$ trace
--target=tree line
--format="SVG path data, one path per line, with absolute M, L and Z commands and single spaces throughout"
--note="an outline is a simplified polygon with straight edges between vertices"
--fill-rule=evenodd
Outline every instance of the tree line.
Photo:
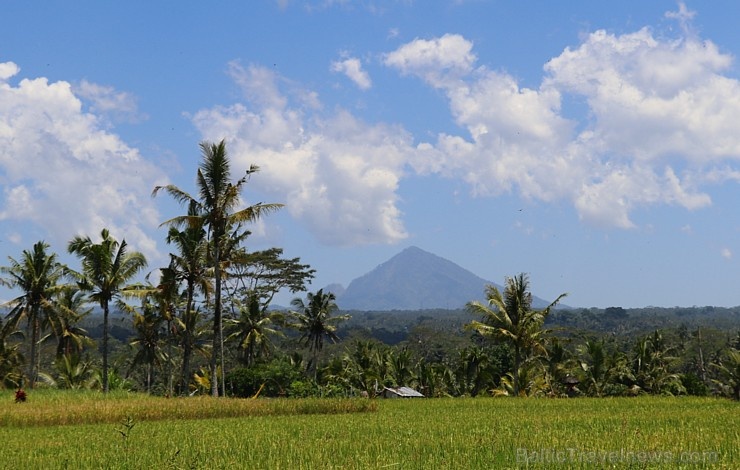
M 528 276 L 522 273 L 506 279 L 503 291 L 489 285 L 485 302 L 469 302 L 465 324 L 446 325 L 444 332 L 419 324 L 396 345 L 387 345 L 361 329 L 350 330 L 339 344 L 338 326 L 350 316 L 340 311 L 334 294 L 320 290 L 295 298 L 287 311 L 269 308 L 275 294 L 283 289 L 295 294 L 304 292 L 316 272 L 297 258 L 285 258 L 279 247 L 252 253 L 245 248 L 249 224 L 280 209 L 283 205 L 261 203 L 241 208 L 241 193 L 258 168 L 252 165 L 241 178 L 233 182 L 225 142 L 200 144 L 202 160 L 196 175 L 196 196 L 173 185 L 154 187 L 153 196 L 164 193 L 180 203 L 186 213 L 161 223 L 167 229 L 166 242 L 171 248 L 169 264 L 136 281 L 147 268 L 147 259 L 103 228 L 98 241 L 79 235 L 68 243 L 67 251 L 78 258 L 79 267 L 65 266 L 42 240 L 0 269 L 1 282 L 21 294 L 4 305 L 7 313 L 0 318 L 0 383 L 7 388 L 50 386 L 65 388 L 135 389 L 168 395 L 202 393 L 217 396 L 374 396 L 386 387 L 412 386 L 427 396 L 507 395 L 512 396 L 606 396 L 643 394 L 715 394 L 740 399 L 740 333 L 718 346 L 716 338 L 702 339 L 702 331 L 654 331 L 626 342 L 609 335 L 576 334 L 574 314 L 553 311 L 564 294 L 544 309 L 533 309 Z M 613 308 L 606 315 L 617 325 L 624 321 L 624 310 Z M 85 326 L 98 327 L 93 307 L 102 312 L 102 328 L 93 336 Z M 552 318 L 556 318 L 568 328 L 552 328 Z

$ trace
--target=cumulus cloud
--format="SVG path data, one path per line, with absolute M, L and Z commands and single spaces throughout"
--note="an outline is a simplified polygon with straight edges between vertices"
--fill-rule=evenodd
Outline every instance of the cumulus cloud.
M 73 87 L 73 91 L 77 97 L 90 103 L 89 112 L 97 114 L 103 114 L 110 115 L 116 120 L 132 122 L 137 122 L 147 117 L 139 113 L 135 96 L 130 93 L 119 91 L 109 86 L 105 86 L 90 82 L 86 80 L 82 80 L 77 86 Z
M 117 238 L 124 238 L 137 249 L 151 255 L 155 252 L 155 243 L 146 233 L 146 228 L 157 227 L 159 217 L 148 196 L 161 172 L 144 160 L 137 150 L 128 146 L 117 136 L 102 129 L 99 117 L 82 110 L 82 103 L 69 83 L 62 81 L 50 83 L 46 78 L 22 78 L 16 87 L 6 82 L 20 71 L 13 63 L 0 64 L 0 74 L 7 81 L 0 81 L 0 179 L 3 189 L 0 198 L 0 220 L 5 221 L 5 228 L 14 225 L 13 231 L 5 236 L 17 238 L 20 225 L 30 223 L 39 237 L 62 246 L 75 234 L 98 234 L 103 227 L 108 227 Z
M 543 81 L 537 86 L 524 87 L 511 74 L 479 64 L 472 42 L 457 34 L 411 41 L 381 56 L 383 64 L 440 91 L 447 99 L 451 116 L 464 133 L 442 133 L 428 141 L 417 142 L 400 127 L 362 121 L 345 110 L 325 111 L 316 93 L 304 89 L 268 68 L 230 63 L 229 74 L 243 92 L 245 100 L 231 105 L 200 110 L 192 120 L 206 139 L 216 140 L 226 137 L 240 166 L 256 163 L 265 170 L 252 182 L 263 192 L 287 203 L 287 211 L 327 244 L 392 243 L 406 237 L 397 191 L 407 171 L 466 180 L 475 196 L 485 197 L 515 192 L 527 199 L 546 201 L 569 200 L 584 222 L 601 227 L 628 229 L 636 227 L 630 216 L 634 209 L 652 205 L 673 205 L 696 211 L 712 203 L 703 187 L 740 178 L 740 170 L 734 169 L 740 149 L 740 82 L 727 74 L 734 60 L 710 41 L 699 38 L 690 28 L 691 13 L 683 7 L 672 16 L 682 24 L 680 37 L 670 38 L 646 28 L 620 35 L 598 30 L 544 64 Z M 361 64 L 350 57 L 332 64 L 332 70 L 346 74 L 362 88 L 364 81 Z M 587 116 L 578 121 L 562 112 L 570 99 L 588 105 Z
M 341 110 L 327 117 L 311 112 L 321 108 L 314 102 L 303 98 L 316 95 L 310 92 L 293 90 L 288 94 L 283 94 L 279 85 L 285 81 L 272 71 L 257 66 L 243 67 L 233 63 L 231 72 L 237 83 L 251 88 L 244 96 L 250 97 L 259 95 L 263 97 L 232 105 L 201 110 L 193 116 L 193 122 L 207 140 L 227 139 L 234 163 L 244 168 L 253 163 L 263 170 L 249 182 L 255 189 L 287 204 L 286 210 L 325 243 L 337 245 L 396 242 L 407 236 L 401 217 L 396 191 L 409 153 L 414 152 L 410 136 L 401 129 L 381 124 L 370 125 Z M 256 86 L 265 89 L 263 94 L 256 93 Z
M 468 181 L 474 195 L 494 195 L 515 190 L 527 198 L 549 201 L 557 199 L 570 200 L 584 221 L 603 227 L 634 228 L 629 212 L 640 206 L 671 203 L 693 211 L 711 204 L 711 199 L 699 186 L 712 180 L 730 179 L 738 172 L 726 166 L 740 157 L 740 122 L 733 117 L 740 114 L 740 81 L 724 75 L 734 60 L 711 42 L 687 33 L 691 13 L 683 7 L 674 16 L 682 22 L 684 34 L 673 40 L 654 35 L 647 27 L 631 34 L 615 35 L 600 30 L 589 35 L 577 48 L 568 48 L 544 65 L 545 74 L 539 88 L 522 88 L 513 76 L 478 65 L 472 43 L 459 35 L 414 40 L 385 55 L 384 63 L 405 75 L 415 76 L 446 94 L 453 117 L 468 135 L 439 134 L 436 142 L 422 143 L 411 164 L 420 173 L 437 173 Z M 590 115 L 581 123 L 565 117 L 560 109 L 568 99 L 586 100 Z
M 417 39 L 400 47 L 396 50 L 384 56 L 384 63 L 388 66 L 398 69 L 402 74 L 418 76 L 434 85 L 439 86 L 454 80 L 469 73 L 477 58 L 472 52 L 473 44 L 460 35 L 454 34 L 447 34 L 439 38 L 429 39 Z
M 367 72 L 363 70 L 361 61 L 356 58 L 347 58 L 343 60 L 331 62 L 331 71 L 345 74 L 350 80 L 354 82 L 356 86 L 362 90 L 367 90 L 372 86 L 372 82 Z

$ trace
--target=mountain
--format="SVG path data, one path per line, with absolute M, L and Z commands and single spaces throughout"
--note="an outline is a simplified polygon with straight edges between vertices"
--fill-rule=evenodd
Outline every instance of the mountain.
M 484 300 L 485 285 L 493 284 L 502 289 L 500 285 L 484 279 L 450 261 L 416 247 L 409 247 L 364 275 L 351 281 L 345 291 L 340 294 L 337 290 L 329 289 L 337 295 L 337 302 L 342 310 L 414 310 L 440 308 L 445 309 L 459 309 L 472 300 Z M 536 308 L 544 307 L 549 303 L 536 297 L 533 303 Z

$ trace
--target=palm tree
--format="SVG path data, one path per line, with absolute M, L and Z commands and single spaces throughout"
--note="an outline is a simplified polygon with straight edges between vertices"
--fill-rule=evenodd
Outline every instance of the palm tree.
M 97 302 L 103 311 L 103 365 L 102 378 L 103 392 L 107 393 L 109 389 L 108 362 L 109 310 L 110 302 L 114 300 L 121 300 L 125 297 L 133 297 L 144 292 L 139 285 L 130 284 L 131 280 L 148 264 L 144 255 L 136 251 L 128 252 L 128 246 L 125 240 L 119 242 L 112 237 L 107 229 L 102 229 L 101 234 L 101 242 L 95 243 L 88 237 L 77 236 L 69 242 L 68 251 L 81 259 L 82 271 L 73 273 L 81 290 L 89 293 L 90 301 Z
M 483 317 L 483 321 L 474 321 L 466 326 L 486 337 L 490 337 L 508 342 L 514 350 L 514 360 L 512 378 L 513 395 L 519 395 L 520 389 L 519 379 L 522 375 L 521 367 L 533 357 L 546 354 L 543 338 L 547 331 L 543 329 L 544 322 L 551 310 L 566 294 L 562 294 L 543 310 L 532 310 L 532 295 L 529 289 L 529 280 L 526 274 L 522 273 L 512 278 L 507 277 L 503 294 L 493 285 L 486 286 L 487 305 L 477 301 L 467 303 L 467 309 L 472 313 Z
M 295 298 L 290 304 L 297 310 L 289 312 L 299 322 L 294 325 L 302 335 L 299 341 L 304 342 L 308 347 L 310 352 L 314 352 L 314 369 L 316 370 L 316 359 L 323 348 L 325 336 L 333 342 L 340 340 L 336 333 L 336 323 L 349 319 L 349 315 L 334 315 L 338 308 L 335 295 L 331 292 L 325 293 L 320 289 L 315 294 L 307 292 L 306 302 L 299 298 Z
M 47 253 L 49 245 L 42 241 L 38 241 L 33 247 L 32 251 L 24 250 L 22 258 L 18 261 L 9 256 L 10 266 L 0 268 L 0 272 L 9 276 L 1 282 L 8 287 L 21 289 L 23 294 L 7 303 L 13 307 L 8 317 L 16 326 L 23 317 L 27 319 L 31 335 L 30 354 L 30 361 L 28 367 L 28 375 L 31 389 L 33 388 L 38 377 L 38 368 L 40 355 L 39 345 L 43 315 L 47 314 L 52 311 L 53 297 L 62 287 L 58 283 L 65 273 L 65 266 L 58 262 L 56 253 Z
M 54 387 L 62 389 L 90 389 L 99 385 L 98 378 L 90 362 L 81 360 L 80 354 L 72 353 L 74 354 L 66 354 L 56 359 L 54 364 L 57 372 L 56 378 L 46 374 L 40 374 L 42 380 L 47 384 Z
M 657 329 L 654 333 L 639 340 L 635 347 L 632 369 L 636 390 L 643 390 L 652 394 L 663 394 L 684 393 L 685 389 L 681 382 L 679 374 L 670 372 L 671 364 L 678 359 L 672 355 L 678 349 L 674 346 L 669 346 L 661 333 Z
M 270 336 L 282 334 L 277 330 L 272 328 L 274 317 L 262 309 L 257 295 L 253 293 L 248 298 L 248 304 L 239 308 L 240 314 L 238 318 L 227 320 L 233 332 L 228 336 L 227 340 L 237 340 L 239 348 L 242 352 L 242 359 L 246 367 L 250 367 L 258 357 L 269 355 L 272 345 Z
M 593 396 L 601 397 L 608 379 L 607 353 L 603 339 L 599 340 L 589 339 L 579 349 L 580 354 L 584 356 L 580 363 L 580 367 L 586 375 L 587 391 Z
M 162 325 L 167 319 L 159 315 L 152 304 L 145 302 L 143 308 L 143 313 L 134 312 L 133 325 L 136 335 L 129 343 L 132 347 L 136 348 L 136 352 L 131 362 L 129 369 L 129 373 L 135 366 L 142 365 L 146 366 L 145 380 L 145 384 L 147 392 L 151 392 L 154 371 L 155 367 L 159 367 L 169 359 L 164 353 L 162 346 Z
M 477 346 L 473 345 L 460 350 L 459 355 L 458 367 L 455 371 L 459 388 L 458 393 L 468 395 L 474 397 L 488 388 L 493 385 L 493 375 L 491 372 L 491 362 L 489 357 L 484 350 Z
M 211 251 L 211 264 L 215 281 L 213 331 L 213 352 L 211 360 L 211 391 L 213 396 L 219 396 L 218 381 L 216 370 L 223 340 L 221 290 L 223 253 L 228 246 L 230 232 L 245 223 L 256 221 L 263 214 L 275 211 L 280 208 L 282 204 L 265 204 L 261 203 L 238 209 L 241 204 L 241 192 L 252 174 L 260 169 L 256 166 L 251 166 L 243 177 L 234 183 L 231 182 L 231 170 L 224 139 L 216 145 L 205 141 L 200 144 L 203 160 L 197 172 L 197 184 L 199 195 L 197 199 L 174 185 L 158 186 L 153 189 L 153 196 L 162 190 L 169 194 L 178 202 L 194 208 L 194 215 L 190 213 L 170 219 L 162 224 L 176 227 L 187 226 L 193 227 L 201 224 L 208 229 L 209 246 Z
M 212 290 L 210 279 L 207 272 L 207 257 L 208 251 L 207 234 L 204 228 L 205 219 L 197 217 L 197 205 L 192 201 L 188 209 L 188 214 L 193 217 L 192 221 L 180 231 L 177 227 L 170 227 L 166 241 L 177 248 L 178 254 L 170 254 L 171 259 L 169 269 L 174 277 L 173 281 L 185 283 L 185 309 L 179 317 L 175 318 L 182 354 L 182 363 L 179 388 L 181 393 L 187 393 L 190 375 L 190 361 L 196 346 L 201 316 L 199 311 L 195 307 L 195 295 L 199 290 L 208 301 Z
M 21 367 L 23 363 L 24 359 L 17 342 L 9 343 L 14 337 L 22 338 L 22 332 L 16 329 L 12 322 L 3 323 L 0 317 L 0 387 L 21 387 L 23 375 Z
M 370 397 L 374 397 L 381 387 L 386 385 L 388 358 L 388 348 L 384 345 L 373 340 L 358 340 L 353 344 L 353 349 L 346 351 L 341 360 L 341 370 L 337 371 L 330 379 L 344 384 L 349 387 L 357 390 Z
M 724 357 L 715 363 L 709 365 L 718 373 L 718 378 L 712 381 L 724 392 L 736 400 L 740 400 L 740 350 L 733 348 L 729 348 Z
M 65 355 L 81 354 L 85 346 L 94 344 L 88 335 L 86 330 L 76 325 L 91 312 L 92 308 L 85 308 L 85 294 L 75 286 L 70 285 L 59 291 L 55 299 L 53 315 L 47 315 L 47 322 L 57 340 L 56 356 L 58 360 Z

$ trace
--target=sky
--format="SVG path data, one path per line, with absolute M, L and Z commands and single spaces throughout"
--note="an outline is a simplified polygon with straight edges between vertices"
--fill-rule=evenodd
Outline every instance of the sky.
M 196 195 L 195 176 L 201 157 L 199 143 L 225 140 L 236 179 L 253 163 L 261 168 L 247 183 L 242 204 L 283 203 L 285 207 L 253 224 L 246 248 L 256 250 L 276 246 L 317 270 L 311 291 L 333 283 L 347 284 L 407 247 L 416 245 L 496 283 L 521 272 L 529 273 L 533 293 L 548 300 L 567 292 L 566 304 L 577 307 L 740 306 L 740 82 L 738 65 L 740 1 L 574 0 L 568 2 L 496 0 L 272 0 L 201 2 L 11 0 L 0 3 L 0 265 L 42 239 L 72 267 L 77 261 L 65 253 L 68 241 L 77 234 L 97 238 L 103 228 L 147 256 L 152 273 L 167 264 L 169 251 L 162 222 L 185 211 L 163 193 L 151 198 L 154 186 L 172 183 Z M 287 292 L 276 299 L 286 304 L 292 297 Z

